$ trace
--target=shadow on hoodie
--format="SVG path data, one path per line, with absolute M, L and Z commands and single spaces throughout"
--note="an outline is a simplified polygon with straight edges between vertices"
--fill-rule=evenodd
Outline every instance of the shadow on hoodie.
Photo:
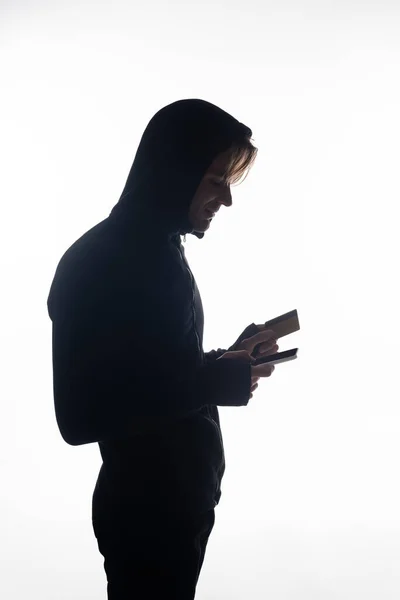
M 217 406 L 246 406 L 249 400 L 251 381 L 251 364 L 228 360 L 215 360 L 227 350 L 203 351 L 203 311 L 199 291 L 186 259 L 180 236 L 190 233 L 201 239 L 205 234 L 194 231 L 188 218 L 190 204 L 202 177 L 217 155 L 230 147 L 235 138 L 252 134 L 250 129 L 216 106 L 201 100 L 181 100 L 164 107 L 151 119 L 142 137 L 122 195 L 108 217 L 81 236 L 62 256 L 57 267 L 48 298 L 48 310 L 52 323 L 53 383 L 56 419 L 62 437 L 70 446 L 98 442 L 103 461 L 93 498 L 93 514 L 98 515 L 110 500 L 113 506 L 136 503 L 179 506 L 192 510 L 207 510 L 218 504 L 225 460 Z M 229 349 L 234 351 L 246 330 Z

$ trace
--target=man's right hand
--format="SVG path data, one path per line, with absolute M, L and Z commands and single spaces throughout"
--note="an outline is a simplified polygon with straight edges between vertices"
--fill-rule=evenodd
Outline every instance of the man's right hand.
M 253 396 L 253 392 L 257 389 L 260 377 L 270 377 L 275 369 L 275 365 L 264 364 L 261 364 L 257 366 L 251 366 L 251 381 L 252 381 L 250 398 L 254 397 Z

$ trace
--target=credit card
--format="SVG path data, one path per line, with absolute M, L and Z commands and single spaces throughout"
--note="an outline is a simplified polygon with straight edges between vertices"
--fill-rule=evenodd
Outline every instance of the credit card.
M 276 339 L 278 339 L 295 332 L 296 331 L 300 330 L 300 326 L 299 321 L 297 310 L 295 309 L 277 317 L 266 322 L 265 323 L 266 329 L 272 329 L 276 334 Z

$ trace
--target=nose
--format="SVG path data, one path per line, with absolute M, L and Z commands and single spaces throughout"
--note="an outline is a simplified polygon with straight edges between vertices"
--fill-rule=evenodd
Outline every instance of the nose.
M 221 196 L 219 199 L 221 203 L 222 204 L 228 207 L 232 205 L 232 196 L 231 192 L 230 187 L 227 187 L 223 195 L 222 193 Z

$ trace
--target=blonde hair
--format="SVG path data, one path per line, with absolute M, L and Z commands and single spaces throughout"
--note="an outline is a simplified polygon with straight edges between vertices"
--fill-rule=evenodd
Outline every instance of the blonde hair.
M 230 154 L 230 158 L 224 176 L 225 182 L 231 185 L 241 182 L 240 181 L 244 174 L 245 176 L 242 181 L 247 177 L 248 173 L 253 165 L 257 155 L 258 149 L 253 144 L 249 136 L 237 141 L 229 148 Z

